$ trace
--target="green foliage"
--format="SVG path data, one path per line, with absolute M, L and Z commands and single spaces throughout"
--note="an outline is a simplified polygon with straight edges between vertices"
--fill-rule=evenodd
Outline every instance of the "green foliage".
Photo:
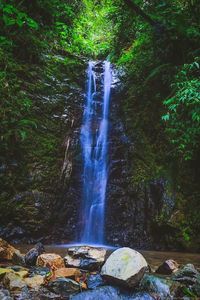
M 87 0 L 83 0 L 83 8 L 81 13 L 78 18 L 74 21 L 74 25 L 72 33 L 72 38 L 73 42 L 72 47 L 77 53 L 82 53 L 86 55 L 95 56 L 105 56 L 109 54 L 112 42 L 114 29 L 114 25 L 111 19 L 111 15 L 115 12 L 117 8 L 112 0 L 106 1 L 105 0 L 99 1 Z
M 2 10 L 3 14 L 2 18 L 4 23 L 4 25 L 8 27 L 17 25 L 20 28 L 24 26 L 26 26 L 32 29 L 38 29 L 39 26 L 37 22 L 31 18 L 24 12 L 17 9 L 17 7 L 11 4 L 5 3 L 7 2 L 2 1 L 0 4 L 0 10 Z
M 31 119 L 31 115 L 32 101 L 27 97 L 25 93 L 19 90 L 20 82 L 15 78 L 8 78 L 7 74 L 4 70 L 4 72 L 0 72 L 0 89 L 2 92 L 2 96 L 0 100 L 1 114 L 0 113 L 1 119 L 1 124 L 2 128 L 1 133 L 1 155 L 2 155 L 11 149 L 9 148 L 16 143 L 19 144 L 24 141 L 27 136 L 29 131 L 37 126 L 35 120 Z
M 56 157 L 60 155 L 59 148 L 60 141 L 56 134 L 63 130 L 60 123 L 53 120 L 52 113 L 57 111 L 61 114 L 66 103 L 61 101 L 59 105 L 50 101 L 44 104 L 40 97 L 45 95 L 49 97 L 50 91 L 62 89 L 62 85 L 58 84 L 54 87 L 54 77 L 59 82 L 63 75 L 77 87 L 78 78 L 76 70 L 81 70 L 76 58 L 96 59 L 109 57 L 119 68 L 124 89 L 119 103 L 127 134 L 134 144 L 134 150 L 130 152 L 129 163 L 131 184 L 139 186 L 153 178 L 165 177 L 173 185 L 174 195 L 178 189 L 182 196 L 180 203 L 176 199 L 176 204 L 183 213 L 183 220 L 178 224 L 184 243 L 190 245 L 198 231 L 199 208 L 196 165 L 200 162 L 198 157 L 200 130 L 200 80 L 200 60 L 200 24 L 199 19 L 200 5 L 198 0 L 147 1 L 133 0 L 157 25 L 153 27 L 140 15 L 129 8 L 123 0 L 77 0 L 73 1 L 55 0 L 20 1 L 16 0 L 0 0 L 0 64 L 1 68 L 0 75 L 1 143 L 0 156 L 1 162 L 7 164 L 14 159 L 20 160 L 20 175 L 10 169 L 3 184 L 7 193 L 15 192 L 28 186 L 27 173 L 29 161 L 39 166 L 38 173 L 45 169 L 41 180 L 48 185 L 55 172 Z M 162 213 L 157 219 L 158 223 L 165 223 L 167 216 Z M 34 183 L 36 188 L 41 184 L 39 180 Z M 195 212 L 191 209 L 192 205 L 197 208 Z M 65 85 L 65 95 L 69 92 Z M 171 173 L 175 174 L 172 179 Z M 48 82 L 46 87 L 44 81 Z
M 185 64 L 176 76 L 175 81 L 172 86 L 174 92 L 174 96 L 164 101 L 164 103 L 168 110 L 166 114 L 162 118 L 167 124 L 167 131 L 169 134 L 171 141 L 176 147 L 176 152 L 179 151 L 183 158 L 187 160 L 193 158 L 195 151 L 199 148 L 200 128 L 200 82 L 199 78 L 200 72 L 198 60 L 197 58 L 193 63 L 189 64 Z
M 121 105 L 123 111 L 121 115 L 124 122 L 127 134 L 134 144 L 134 150 L 130 153 L 129 164 L 129 170 L 132 179 L 131 183 L 137 186 L 153 178 L 165 178 L 168 183 L 168 188 L 175 197 L 175 207 L 179 209 L 182 219 L 175 225 L 180 234 L 175 238 L 185 247 L 199 247 L 199 239 L 194 238 L 199 235 L 199 228 L 198 223 L 200 207 L 199 203 L 199 173 L 197 169 L 199 162 L 200 138 L 200 84 L 199 77 L 200 73 L 199 66 L 200 45 L 199 41 L 200 25 L 199 19 L 200 5 L 198 1 L 150 1 L 132 0 L 153 20 L 159 23 L 154 28 L 140 16 L 122 3 L 114 17 L 116 24 L 115 28 L 116 32 L 113 45 L 112 58 L 119 66 L 122 74 L 121 78 L 124 88 Z M 161 212 L 156 219 L 158 227 L 162 224 L 169 226 L 169 217 Z

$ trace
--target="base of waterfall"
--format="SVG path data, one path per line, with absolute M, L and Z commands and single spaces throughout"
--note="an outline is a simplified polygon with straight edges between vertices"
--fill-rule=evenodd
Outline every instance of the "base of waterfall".
M 135 250 L 127 247 L 114 249 L 103 247 L 92 247 L 88 245 L 75 245 L 67 247 L 65 255 L 45 252 L 45 248 L 40 243 L 35 246 L 26 253 L 22 253 L 18 250 L 0 238 L 0 299 L 12 300 L 13 299 L 54 299 L 85 300 L 138 300 L 142 299 L 146 300 L 161 299 L 187 299 L 200 297 L 200 274 L 196 268 L 191 264 L 180 266 L 173 260 L 167 260 L 154 272 L 151 271 L 149 266 L 142 254 Z

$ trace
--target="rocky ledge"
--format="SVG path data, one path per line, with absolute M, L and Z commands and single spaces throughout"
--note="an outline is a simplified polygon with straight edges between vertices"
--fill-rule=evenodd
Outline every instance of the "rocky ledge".
M 153 273 L 150 269 L 144 257 L 138 252 L 127 247 L 118 249 L 114 251 L 109 251 L 103 248 L 96 248 L 88 246 L 77 246 L 66 249 L 66 255 L 62 257 L 56 253 L 46 253 L 43 245 L 39 243 L 25 254 L 16 249 L 0 238 L 0 299 L 7 300 L 15 299 L 18 300 L 50 299 L 89 300 L 138 300 L 142 299 L 146 300 L 186 299 L 199 299 L 200 295 L 200 273 L 193 265 L 189 264 L 180 267 L 175 261 L 170 259 L 166 261 Z

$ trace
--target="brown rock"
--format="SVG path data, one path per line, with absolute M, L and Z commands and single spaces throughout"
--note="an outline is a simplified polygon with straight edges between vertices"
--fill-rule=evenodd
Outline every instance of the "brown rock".
M 177 271 L 179 266 L 177 262 L 171 259 L 168 260 L 167 260 L 161 265 L 160 265 L 156 271 L 156 273 L 165 275 L 169 275 Z
M 56 278 L 63 277 L 71 278 L 73 279 L 77 277 L 80 277 L 82 274 L 79 269 L 75 268 L 61 268 L 56 270 L 54 275 Z
M 20 256 L 21 255 L 20 251 L 16 249 L 4 240 L 0 238 L 0 261 L 8 260 L 12 260 L 14 255 L 16 256 Z
M 37 259 L 36 265 L 42 267 L 48 267 L 52 269 L 57 269 L 66 267 L 64 265 L 64 261 L 61 256 L 53 253 L 44 253 L 46 254 L 41 254 Z

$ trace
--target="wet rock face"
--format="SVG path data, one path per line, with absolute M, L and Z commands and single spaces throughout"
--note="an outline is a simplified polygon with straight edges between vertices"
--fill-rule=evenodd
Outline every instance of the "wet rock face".
M 10 208 L 10 212 L 12 215 L 12 219 L 8 226 L 1 230 L 0 231 L 1 235 L 8 240 L 14 241 L 16 242 L 29 240 L 30 241 L 36 240 L 46 233 L 47 233 L 52 220 L 52 208 L 55 204 L 54 201 L 55 199 L 52 195 L 34 190 L 36 191 L 27 191 L 16 195 L 9 203 Z M 16 228 L 16 224 L 20 224 L 20 228 L 18 225 Z
M 146 249 L 151 248 L 160 248 L 165 247 L 163 240 L 163 232 L 153 232 L 154 220 L 155 216 L 159 214 L 165 206 L 170 210 L 173 204 L 167 197 L 165 193 L 165 181 L 161 178 L 149 180 L 145 183 L 141 181 L 136 184 L 133 179 L 133 172 L 134 164 L 144 159 L 136 154 L 135 140 L 129 138 L 126 133 L 126 129 L 122 119 L 122 105 L 124 95 L 119 94 L 118 88 L 114 88 L 112 95 L 111 104 L 110 129 L 109 136 L 110 143 L 109 146 L 109 156 L 110 164 L 107 190 L 106 213 L 106 235 L 107 243 L 118 246 L 127 246 Z
M 34 108 L 33 117 L 38 126 L 34 133 L 29 134 L 29 141 L 25 143 L 23 149 L 14 149 L 12 153 L 12 158 L 4 161 L 0 167 L 0 172 L 3 179 L 2 191 L 0 193 L 0 235 L 8 240 L 17 243 L 28 243 L 33 244 L 42 240 L 48 243 L 53 240 L 65 238 L 67 241 L 74 239 L 75 227 L 78 221 L 77 215 L 79 202 L 79 193 L 76 198 L 78 183 L 74 189 L 74 178 L 78 178 L 77 173 L 80 169 L 78 148 L 79 130 L 81 125 L 82 109 L 84 97 L 85 75 L 85 71 L 87 64 L 83 59 L 59 55 L 48 55 L 42 56 L 42 68 L 40 65 L 28 66 L 30 78 L 35 78 L 30 83 L 28 78 L 24 85 L 29 92 Z M 79 166 L 76 171 L 76 165 Z

